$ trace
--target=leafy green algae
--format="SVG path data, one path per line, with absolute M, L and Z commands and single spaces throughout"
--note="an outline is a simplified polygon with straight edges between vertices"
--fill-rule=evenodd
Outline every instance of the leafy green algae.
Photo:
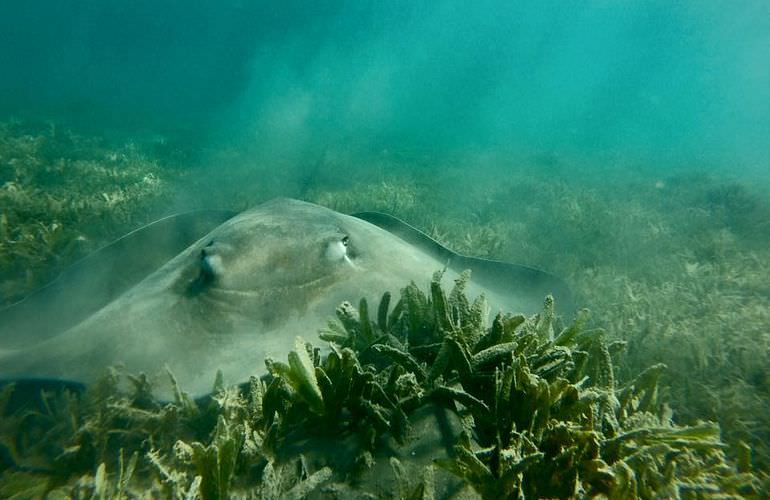
M 600 167 L 564 157 L 560 172 L 501 156 L 494 159 L 495 171 L 485 176 L 486 164 L 477 158 L 460 156 L 430 160 L 431 167 L 410 169 L 398 179 L 392 173 L 400 168 L 397 162 L 389 164 L 389 181 L 410 189 L 419 205 L 398 207 L 394 214 L 423 229 L 449 247 L 467 254 L 543 266 L 568 280 L 580 304 L 589 305 L 606 330 L 608 341 L 626 340 L 627 349 L 613 353 L 616 376 L 628 380 L 652 364 L 663 362 L 669 367 L 662 375 L 666 396 L 679 423 L 695 424 L 702 419 L 718 421 L 731 456 L 738 460 L 745 456 L 742 443 L 748 443 L 753 451 L 750 458 L 755 468 L 770 472 L 770 358 L 768 326 L 770 319 L 770 246 L 767 241 L 770 206 L 762 186 L 739 183 L 711 173 L 672 173 L 659 178 L 615 166 L 596 178 L 585 175 Z M 368 210 L 371 195 L 377 200 L 394 190 L 329 187 L 332 191 L 315 199 L 344 210 Z M 462 198 L 456 195 L 458 185 L 466 186 Z
M 166 177 L 157 160 L 149 157 L 134 142 L 112 147 L 102 139 L 80 136 L 54 124 L 33 125 L 16 122 L 0 122 L 0 219 L 0 304 L 12 302 L 49 281 L 75 260 L 91 252 L 111 238 L 115 238 L 143 223 L 150 222 L 150 207 L 159 201 L 169 199 L 169 188 Z
M 67 392 L 44 395 L 42 407 L 17 411 L 3 419 L 0 438 L 15 462 L 0 478 L 0 495 L 6 497 L 187 498 L 248 498 L 359 497 L 364 494 L 405 498 L 465 497 L 500 498 L 578 497 L 600 495 L 609 498 L 735 496 L 760 496 L 768 493 L 768 479 L 751 470 L 748 460 L 736 467 L 726 458 L 716 423 L 676 426 L 661 396 L 660 377 L 666 367 L 656 364 L 625 384 L 617 380 L 611 356 L 623 346 L 607 343 L 601 330 L 589 329 L 587 313 L 582 311 L 571 325 L 563 325 L 549 296 L 541 313 L 531 317 L 499 313 L 488 326 L 485 299 L 468 300 L 464 290 L 468 275 L 461 276 L 448 294 L 440 287 L 438 272 L 426 293 L 413 283 L 406 286 L 391 309 L 391 294 L 384 294 L 374 319 L 370 317 L 368 303 L 343 304 L 321 337 L 331 343 L 326 352 L 299 338 L 287 361 L 267 360 L 269 374 L 239 387 L 224 387 L 218 376 L 210 398 L 194 402 L 177 386 L 175 402 L 156 401 L 144 376 L 130 377 L 127 390 L 115 371 L 79 397 Z M 436 428 L 442 421 L 423 417 L 439 410 L 454 418 L 442 442 L 431 442 L 428 463 L 410 464 L 416 452 L 400 453 L 425 435 L 418 425 Z M 13 388 L 5 387 L 0 402 L 7 405 Z

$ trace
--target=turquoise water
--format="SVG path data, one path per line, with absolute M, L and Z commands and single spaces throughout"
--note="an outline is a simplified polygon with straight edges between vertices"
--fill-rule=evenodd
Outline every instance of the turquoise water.
M 541 267 L 565 279 L 579 304 L 593 311 L 589 325 L 604 330 L 608 341 L 626 341 L 626 351 L 612 351 L 617 389 L 650 366 L 666 363 L 661 379 L 662 425 L 717 421 L 731 463 L 751 463 L 770 490 L 770 350 L 770 190 L 770 2 L 702 0 L 594 1 L 258 1 L 43 0 L 0 4 L 0 307 L 17 301 L 99 246 L 163 215 L 192 208 L 242 210 L 276 196 L 302 198 L 345 213 L 376 209 L 399 216 L 460 253 Z M 754 451 L 746 459 L 744 442 Z
M 43 116 L 102 131 L 183 133 L 196 142 L 236 141 L 276 151 L 300 151 L 312 156 L 320 150 L 353 145 L 364 150 L 503 151 L 519 158 L 579 159 L 661 171 L 673 169 L 722 169 L 748 175 L 767 175 L 770 121 L 770 6 L 764 1 L 698 1 L 472 2 L 343 1 L 305 2 L 130 2 L 92 0 L 83 2 L 4 3 L 0 10 L 0 65 L 0 113 Z

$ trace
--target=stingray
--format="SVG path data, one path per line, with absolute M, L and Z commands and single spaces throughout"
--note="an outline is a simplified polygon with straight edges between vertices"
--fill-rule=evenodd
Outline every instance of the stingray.
M 122 366 L 130 373 L 146 373 L 155 382 L 158 395 L 171 395 L 166 369 L 173 373 L 182 389 L 196 397 L 210 392 L 218 369 L 227 383 L 240 383 L 265 372 L 264 357 L 284 359 L 299 335 L 312 340 L 344 300 L 357 304 L 362 297 L 375 305 L 385 290 L 396 294 L 411 281 L 426 287 L 435 271 L 445 269 L 443 280 L 448 284 L 464 270 L 471 270 L 470 295 L 484 293 L 492 310 L 539 312 L 546 294 L 553 294 L 562 306 L 570 307 L 569 289 L 559 278 L 536 268 L 458 255 L 400 219 L 376 212 L 345 215 L 314 204 L 290 199 L 275 199 L 239 214 L 225 211 L 191 212 L 168 217 L 131 233 L 78 262 L 55 281 L 0 312 L 0 378 L 7 380 L 52 379 L 90 384 L 99 379 L 110 366 Z

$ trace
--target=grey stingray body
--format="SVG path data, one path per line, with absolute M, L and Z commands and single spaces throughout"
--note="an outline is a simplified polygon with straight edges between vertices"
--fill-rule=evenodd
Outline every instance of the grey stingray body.
M 250 375 L 264 373 L 264 357 L 284 359 L 298 335 L 313 340 L 341 302 L 365 298 L 374 305 L 385 290 L 395 294 L 411 280 L 425 287 L 435 271 L 448 267 L 444 277 L 447 284 L 466 266 L 492 269 L 484 283 L 472 279 L 469 294 L 485 293 L 493 311 L 499 309 L 530 312 L 539 307 L 546 293 L 569 294 L 559 280 L 538 270 L 489 261 L 463 262 L 465 258 L 440 247 L 432 248 L 425 235 L 396 220 L 378 222 L 349 216 L 309 203 L 286 199 L 277 199 L 231 217 L 219 215 L 225 221 L 160 266 L 101 303 L 92 301 L 82 320 L 68 319 L 72 323 L 57 329 L 55 316 L 45 319 L 54 335 L 40 335 L 41 319 L 32 320 L 27 345 L 18 345 L 26 335 L 16 307 L 0 314 L 0 379 L 51 378 L 91 383 L 104 374 L 108 366 L 121 365 L 131 373 L 145 372 L 155 380 L 159 396 L 170 395 L 166 366 L 175 375 L 182 389 L 196 396 L 210 392 L 216 371 L 221 370 L 227 383 L 245 382 Z M 515 281 L 507 288 L 494 283 L 504 266 L 510 266 L 523 279 L 519 292 Z M 57 301 L 89 294 L 91 283 L 82 290 L 66 290 L 66 279 Z M 2 316 L 14 317 L 12 330 L 2 320 Z M 146 249 L 133 248 L 134 263 Z M 19 306 L 29 309 L 34 301 Z

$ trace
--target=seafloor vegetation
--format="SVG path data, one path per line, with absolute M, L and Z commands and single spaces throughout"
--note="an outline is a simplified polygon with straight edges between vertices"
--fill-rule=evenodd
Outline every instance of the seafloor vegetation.
M 388 181 L 314 193 L 313 200 L 344 211 L 381 209 L 413 222 L 450 246 L 464 253 L 538 265 L 567 278 L 580 304 L 591 309 L 597 325 L 606 330 L 609 339 L 626 341 L 629 347 L 615 360 L 621 378 L 629 378 L 652 363 L 665 362 L 668 368 L 663 376 L 668 400 L 678 421 L 691 423 L 703 418 L 720 422 L 726 440 L 736 453 L 742 443 L 751 443 L 753 464 L 766 471 L 770 470 L 770 282 L 770 204 L 740 183 L 701 175 L 686 174 L 657 179 L 645 175 L 576 179 L 568 172 L 537 174 L 535 169 L 504 169 L 499 176 L 475 177 L 471 164 L 448 162 L 439 180 L 418 169 L 404 181 Z M 463 185 L 466 196 L 458 199 L 451 185 Z
M 0 303 L 8 303 L 56 276 L 64 267 L 118 235 L 149 221 L 154 203 L 162 199 L 167 187 L 156 161 L 140 151 L 135 144 L 128 143 L 119 147 L 107 147 L 104 140 L 79 136 L 50 124 L 33 124 L 14 122 L 0 123 L 0 245 Z
M 668 407 L 660 401 L 658 384 L 664 365 L 653 365 L 625 383 L 615 380 L 612 356 L 624 348 L 621 342 L 608 342 L 603 332 L 586 328 L 586 312 L 565 328 L 556 318 L 553 300 L 547 297 L 542 313 L 529 317 L 498 314 L 489 326 L 484 298 L 470 302 L 464 293 L 465 275 L 447 295 L 435 277 L 427 295 L 414 284 L 407 285 L 392 308 L 390 293 L 385 293 L 374 313 L 363 299 L 357 308 L 343 303 L 321 339 L 332 343 L 328 355 L 300 339 L 285 361 L 266 360 L 270 375 L 252 379 L 245 388 L 227 388 L 215 380 L 210 400 L 194 402 L 175 384 L 176 401 L 164 404 L 154 399 L 144 376 L 129 376 L 131 390 L 120 391 L 117 374 L 110 375 L 79 398 L 67 392 L 44 396 L 40 411 L 7 411 L 15 386 L 7 385 L 0 396 L 0 409 L 13 415 L 4 418 L 0 436 L 16 466 L 2 475 L 1 495 L 95 498 L 150 496 L 170 498 L 300 498 L 305 496 L 356 497 L 365 494 L 403 498 L 531 498 L 604 495 L 609 498 L 698 496 L 709 494 L 758 494 L 764 486 L 752 471 L 747 453 L 734 466 L 726 459 L 717 424 L 675 425 Z
M 221 151 L 184 170 L 158 145 L 112 144 L 48 127 L 8 122 L 0 127 L 0 297 L 6 304 L 53 277 L 59 269 L 127 229 L 153 218 L 164 205 L 202 193 L 210 206 L 257 203 L 275 195 L 304 197 L 342 211 L 383 210 L 406 219 L 461 252 L 539 265 L 564 276 L 593 317 L 554 319 L 552 304 L 532 319 L 510 314 L 483 325 L 478 304 L 468 303 L 459 289 L 447 295 L 437 287 L 407 286 L 390 306 L 386 299 L 374 313 L 363 304 L 338 311 L 338 322 L 323 335 L 338 346 L 322 357 L 315 332 L 308 332 L 287 362 L 270 361 L 270 376 L 238 391 L 216 385 L 211 400 L 192 402 L 181 391 L 175 402 L 158 403 L 142 377 L 113 374 L 78 398 L 68 393 L 47 394 L 35 410 L 3 417 L 0 434 L 9 458 L 0 481 L 0 495 L 102 497 L 148 495 L 215 498 L 229 495 L 298 498 L 308 494 L 353 495 L 369 489 L 405 498 L 428 498 L 454 492 L 491 498 L 521 493 L 529 497 L 601 494 L 615 498 L 659 496 L 767 495 L 770 447 L 770 208 L 740 183 L 696 176 L 577 179 L 554 163 L 519 170 L 501 162 L 500 174 L 483 173 L 478 157 L 448 160 L 412 155 L 377 155 L 360 167 L 346 156 L 329 154 L 311 163 L 317 175 L 297 185 L 290 171 Z M 222 162 L 230 163 L 229 178 L 215 189 L 199 164 Z M 424 448 L 444 451 L 435 463 L 417 453 Z M 0 403 L 12 401 L 8 386 Z

